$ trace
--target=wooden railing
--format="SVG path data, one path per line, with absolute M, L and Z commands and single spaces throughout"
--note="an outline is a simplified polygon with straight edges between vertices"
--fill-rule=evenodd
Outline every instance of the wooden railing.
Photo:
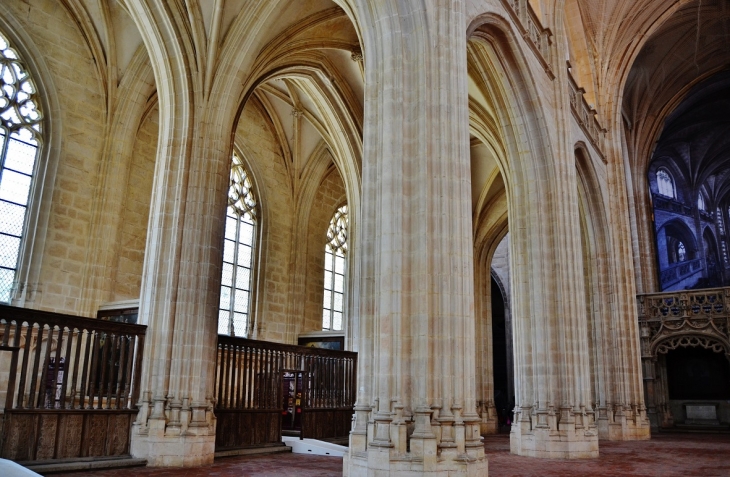
M 20 461 L 129 454 L 130 425 L 136 411 L 135 406 L 139 390 L 140 370 L 146 327 L 0 305 L 0 350 L 11 351 L 12 359 L 2 361 L 2 380 L 6 385 L 0 456 Z
M 235 448 L 279 444 L 281 439 L 282 414 L 286 414 L 282 390 L 284 374 L 301 375 L 304 385 L 299 405 L 301 413 L 301 436 L 313 438 L 343 437 L 349 433 L 356 393 L 356 375 L 357 353 L 273 343 L 219 335 L 218 342 L 216 377 L 216 403 L 215 412 L 217 419 L 216 448 L 220 450 Z

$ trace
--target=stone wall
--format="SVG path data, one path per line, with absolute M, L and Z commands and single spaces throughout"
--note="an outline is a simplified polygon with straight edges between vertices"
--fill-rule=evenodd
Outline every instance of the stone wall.
M 44 111 L 45 116 L 60 121 L 62 138 L 53 191 L 48 229 L 45 237 L 39 236 L 35 240 L 45 240 L 43 257 L 33 257 L 42 260 L 38 283 L 27 284 L 37 291 L 28 297 L 24 306 L 74 314 L 79 312 L 84 269 L 89 241 L 90 220 L 95 182 L 98 178 L 98 164 L 104 142 L 104 99 L 102 85 L 90 51 L 76 24 L 59 2 L 35 1 L 31 2 L 7 2 L 7 8 L 31 38 L 36 48 L 43 53 L 58 95 L 59 111 Z
M 159 112 L 156 105 L 143 121 L 138 132 L 127 182 L 127 191 L 125 195 L 123 214 L 121 222 L 119 253 L 116 258 L 116 268 L 112 285 L 112 301 L 130 300 L 139 298 L 146 241 L 151 196 L 159 126 Z

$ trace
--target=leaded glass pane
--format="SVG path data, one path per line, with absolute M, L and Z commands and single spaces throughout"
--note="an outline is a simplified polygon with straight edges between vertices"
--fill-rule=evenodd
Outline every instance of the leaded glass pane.
M 220 299 L 220 303 L 219 308 L 222 310 L 230 310 L 231 288 L 226 286 L 222 286 L 221 289 Z
M 331 309 L 332 303 L 332 293 L 329 289 L 325 289 L 324 292 L 324 296 L 323 300 L 324 308 L 329 309 Z
M 24 222 L 26 208 L 22 206 L 0 201 L 0 233 L 8 234 L 20 237 L 22 233 Z
M 219 310 L 218 327 L 218 334 L 229 334 L 229 330 L 230 314 L 228 310 Z
M 330 310 L 326 308 L 324 309 L 323 310 L 323 315 L 322 328 L 326 330 L 331 328 L 331 310 Z
M 27 144 L 11 137 L 8 147 L 5 163 L 5 167 L 28 175 L 32 174 L 34 168 L 37 146 Z
M 251 248 L 247 244 L 239 243 L 238 249 L 238 253 L 237 264 L 246 267 L 250 267 L 251 263 Z
M 334 312 L 333 314 L 333 318 L 332 329 L 335 330 L 341 330 L 342 328 L 342 318 L 343 314 L 340 312 Z
M 237 269 L 236 284 L 236 288 L 246 290 L 248 290 L 250 285 L 250 270 L 247 268 L 239 266 Z
M 246 244 L 253 244 L 253 225 L 248 223 L 242 222 L 241 225 L 240 232 L 239 243 Z
M 30 192 L 31 177 L 13 171 L 7 170 L 3 170 L 2 179 L 0 182 L 0 199 L 9 201 L 23 205 L 27 205 L 29 190 Z
M 234 335 L 243 337 L 247 336 L 247 315 L 240 313 L 234 313 L 233 319 L 234 327 Z
M 342 312 L 343 308 L 343 295 L 340 293 L 335 293 L 334 296 L 333 310 Z
M 236 240 L 236 233 L 237 219 L 231 216 L 227 216 L 226 219 L 225 234 L 225 238 L 229 240 Z M 230 206 L 228 210 L 231 210 Z
M 248 292 L 244 290 L 235 289 L 234 307 L 234 311 L 242 313 L 246 313 L 248 310 Z
M 233 282 L 233 266 L 230 264 L 224 263 L 222 269 L 222 275 L 221 284 L 227 286 L 231 286 Z
M 15 275 L 15 270 L 4 269 L 0 268 L 0 302 L 9 303 Z
M 324 267 L 326 271 L 332 271 L 333 269 L 333 253 L 329 252 L 325 254 L 325 262 Z M 325 279 L 325 283 L 329 282 L 329 280 Z
M 344 256 L 336 255 L 335 256 L 335 272 L 338 274 L 344 274 L 345 263 L 345 259 Z
M 344 277 L 341 275 L 336 274 L 334 278 L 334 290 L 338 292 L 343 292 L 344 290 Z
M 235 247 L 235 241 L 226 239 L 224 242 L 223 261 L 229 263 L 233 263 L 234 259 Z
M 0 267 L 12 269 L 16 268 L 20 243 L 20 238 L 0 234 Z

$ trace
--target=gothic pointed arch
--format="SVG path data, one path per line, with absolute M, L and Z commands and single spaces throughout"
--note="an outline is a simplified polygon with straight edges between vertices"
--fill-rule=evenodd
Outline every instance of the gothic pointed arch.
M 27 159 L 26 166 L 4 175 L 9 182 L 12 174 L 28 185 L 26 199 L 18 203 L 18 189 L 6 190 L 4 196 L 11 192 L 10 202 L 5 202 L 4 208 L 16 210 L 17 220 L 7 220 L 13 215 L 9 210 L 2 212 L 5 217 L 3 229 L 9 242 L 4 244 L 4 277 L 1 301 L 19 306 L 24 306 L 35 299 L 38 292 L 43 255 L 48 227 L 57 166 L 59 161 L 62 127 L 60 107 L 52 75 L 39 49 L 8 7 L 0 4 L 0 33 L 4 45 L 1 57 L 4 71 L 0 84 L 5 84 L 1 98 L 3 141 L 0 163 L 3 168 L 13 169 L 7 160 L 17 156 L 8 150 L 15 144 L 25 150 Z

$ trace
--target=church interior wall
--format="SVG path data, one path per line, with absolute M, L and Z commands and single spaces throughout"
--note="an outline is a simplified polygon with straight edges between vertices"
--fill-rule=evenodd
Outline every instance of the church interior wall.
M 124 195 L 124 204 L 118 251 L 113 272 L 111 302 L 139 299 L 142 276 L 142 269 L 146 243 L 152 185 L 154 177 L 154 166 L 158 141 L 159 117 L 158 106 L 154 106 L 143 120 L 139 128 L 132 152 L 132 160 L 128 173 L 127 185 Z
M 17 21 L 29 35 L 37 48 L 44 52 L 44 58 L 51 72 L 58 94 L 60 120 L 63 130 L 62 146 L 52 189 L 53 193 L 48 229 L 44 238 L 40 275 L 37 282 L 29 285 L 34 291 L 27 301 L 27 306 L 62 312 L 79 313 L 90 225 L 91 208 L 94 201 L 90 189 L 80 185 L 94 183 L 97 179 L 97 166 L 104 140 L 104 96 L 92 58 L 74 22 L 63 8 L 54 2 L 28 4 L 11 2 L 7 7 L 13 21 Z
M 352 208 L 353 240 L 349 287 L 347 342 L 366 356 L 379 356 L 372 325 L 358 322 L 387 304 L 370 286 L 382 256 L 376 254 L 374 231 L 381 223 L 371 196 L 399 192 L 409 201 L 425 192 L 399 175 L 424 173 L 413 164 L 393 174 L 362 166 L 387 154 L 433 153 L 419 125 L 410 125 L 422 136 L 385 141 L 395 111 L 374 107 L 385 93 L 366 88 L 367 47 L 381 44 L 362 10 L 342 0 L 349 17 L 333 2 L 318 0 L 305 5 L 282 1 L 256 7 L 271 28 L 257 29 L 246 15 L 222 20 L 221 31 L 205 31 L 215 22 L 201 13 L 199 31 L 174 44 L 168 37 L 156 45 L 152 27 L 144 33 L 146 45 L 123 53 L 118 64 L 99 65 L 99 48 L 112 48 L 111 36 L 94 42 L 60 1 L 11 1 L 0 10 L 27 33 L 48 63 L 60 109 L 52 112 L 63 127 L 47 230 L 41 238 L 40 271 L 21 304 L 26 307 L 90 316 L 104 303 L 139 299 L 154 343 L 177 348 L 171 366 L 150 363 L 143 386 L 154 387 L 172 370 L 201 376 L 196 384 L 174 383 L 175 403 L 197 393 L 205 423 L 213 422 L 203 392 L 213 381 L 210 322 L 217 291 L 215 278 L 223 218 L 218 218 L 226 180 L 221 174 L 232 150 L 240 153 L 250 170 L 261 205 L 254 292 L 252 338 L 295 344 L 299 334 L 322 331 L 324 235 L 335 208 L 346 203 Z M 698 74 L 683 66 L 675 78 L 641 68 L 628 72 L 633 59 L 639 66 L 661 64 L 663 39 L 680 40 L 689 30 L 671 34 L 671 26 L 687 27 L 691 1 L 659 13 L 640 12 L 647 26 L 616 26 L 621 41 L 599 34 L 602 17 L 575 0 L 569 0 L 556 20 L 552 2 L 529 0 L 537 19 L 554 27 L 547 61 L 521 32 L 505 1 L 466 1 L 463 27 L 468 35 L 462 86 L 468 93 L 472 182 L 470 217 L 458 217 L 460 227 L 472 226 L 474 288 L 476 355 L 475 385 L 482 433 L 495 431 L 491 375 L 491 272 L 500 278 L 513 327 L 517 408 L 513 451 L 527 455 L 594 455 L 600 439 L 646 438 L 634 293 L 656 291 L 659 262 L 651 220 L 652 173 L 659 163 L 649 162 L 663 123 L 691 84 L 719 69 L 716 59 Z M 567 67 L 600 126 L 594 138 L 569 109 Z M 191 44 L 219 34 L 221 49 L 206 60 L 226 59 L 221 76 L 210 76 Z M 530 447 L 539 425 L 557 431 L 559 421 L 585 423 L 554 442 L 556 450 Z M 369 381 L 360 399 L 368 405 L 385 395 L 371 361 L 360 366 Z M 695 219 L 654 210 L 657 231 L 674 219 L 693 230 Z M 167 328 L 206 329 L 199 341 L 181 343 Z M 118 10 L 140 41 L 139 10 Z M 184 255 L 180 271 L 154 268 L 159 264 Z M 383 188 L 385 179 L 407 183 L 407 191 Z M 653 31 L 646 50 L 631 39 Z M 168 56 L 173 64 L 169 78 L 158 77 Z M 683 20 L 660 25 L 679 8 Z M 398 360 L 397 373 L 409 373 L 412 365 Z M 395 241 L 418 242 L 387 229 Z M 625 51 L 618 65 L 600 63 Z M 678 199 L 687 202 L 691 192 L 681 185 Z M 177 48 L 186 49 L 185 60 L 172 57 Z M 187 73 L 195 77 L 183 87 L 177 84 Z M 561 376 L 559 383 L 545 383 L 545 376 Z M 197 353 L 188 362 L 183 348 Z M 360 184 L 367 173 L 371 190 Z M 406 402 L 406 419 L 415 419 Z M 185 93 L 194 104 L 187 110 Z M 405 98 L 420 94 L 416 87 Z

